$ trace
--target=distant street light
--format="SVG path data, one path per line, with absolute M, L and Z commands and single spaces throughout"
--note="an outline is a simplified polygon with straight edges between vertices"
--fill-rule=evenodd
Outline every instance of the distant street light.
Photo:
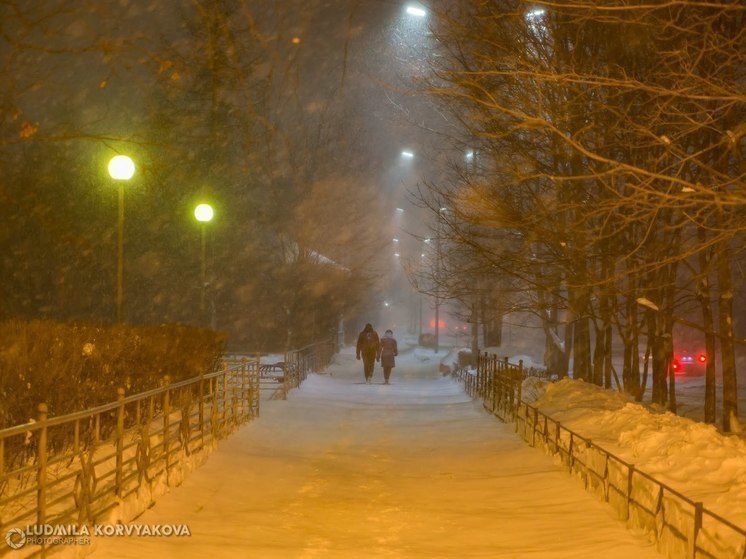
M 410 151 L 406 150 L 404 151 L 402 151 L 401 154 L 402 158 L 407 159 L 413 159 L 414 157 L 414 153 Z
M 214 216 L 214 211 L 211 205 L 206 203 L 201 203 L 195 207 L 194 214 L 195 218 L 200 222 L 201 226 L 201 282 L 200 313 L 203 320 L 206 315 L 206 311 L 205 307 L 206 299 L 207 282 L 206 277 L 206 224 L 210 222 Z
M 422 8 L 417 6 L 416 6 L 411 5 L 406 8 L 406 13 L 413 16 L 418 17 L 425 17 L 427 12 Z
M 108 171 L 112 179 L 118 181 L 118 235 L 117 280 L 116 317 L 117 323 L 121 323 L 122 319 L 123 293 L 123 238 L 124 216 L 124 181 L 131 179 L 135 171 L 135 165 L 130 157 L 123 155 L 117 155 L 112 158 L 108 165 Z

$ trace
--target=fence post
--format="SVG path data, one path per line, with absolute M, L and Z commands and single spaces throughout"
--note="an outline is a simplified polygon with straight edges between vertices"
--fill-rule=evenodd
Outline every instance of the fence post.
M 523 369 L 523 361 L 519 360 L 518 366 L 518 370 L 517 377 L 518 375 L 517 384 L 517 402 L 520 403 L 522 396 Z
M 538 421 L 538 408 L 534 407 L 533 410 L 532 433 L 532 437 L 531 446 L 535 448 L 535 438 Z M 518 402 L 519 407 L 520 405 L 520 398 Z
M 569 470 L 571 474 L 574 466 L 574 431 L 570 431 L 570 437 L 568 454 L 568 458 Z
M 702 527 L 703 509 L 703 502 L 696 502 L 694 505 L 694 523 L 688 553 L 688 559 L 695 559 L 696 555 L 698 534 Z
M 37 524 L 44 524 L 46 517 L 46 490 L 47 448 L 47 438 L 48 434 L 47 429 L 48 411 L 48 407 L 46 403 L 42 403 L 38 405 L 38 423 L 42 426 L 39 430 L 38 445 L 37 493 Z
M 163 399 L 163 437 L 164 467 L 166 478 L 166 484 L 170 486 L 169 475 L 170 470 L 169 463 L 170 413 L 171 412 L 170 391 L 170 376 L 166 375 L 164 378 L 165 389 Z
M 497 384 L 498 382 L 497 369 L 492 370 L 492 413 L 497 415 Z
M 211 377 L 209 380 L 209 391 L 211 404 L 210 407 L 211 435 L 214 440 L 218 438 L 218 394 L 217 381 L 216 377 Z
M 631 516 L 632 497 L 633 479 L 635 468 L 633 464 L 628 464 L 627 487 L 627 508 L 627 518 L 624 520 L 628 520 Z
M 125 408 L 124 404 L 125 396 L 125 389 L 120 386 L 117 390 L 118 411 L 117 420 L 116 447 L 116 453 L 115 494 L 120 498 L 123 494 L 123 457 L 124 435 L 124 416 Z
M 508 357 L 506 356 L 500 361 L 495 360 L 494 366 L 502 371 L 504 386 L 502 396 L 502 400 L 503 414 L 506 422 L 508 421 L 509 415 L 512 415 L 512 419 L 514 419 L 516 415 L 512 412 L 513 390 L 512 376 L 509 368 Z
M 259 356 L 258 356 L 254 371 L 254 373 L 250 375 L 251 389 L 251 395 L 252 401 L 251 408 L 252 418 L 259 417 L 260 411 L 261 390 L 260 381 L 260 365 Z
M 246 408 L 250 406 L 250 402 L 248 400 L 250 393 L 247 386 L 247 375 L 246 377 L 247 370 L 246 359 L 244 356 L 241 360 L 241 380 L 240 387 L 241 409 L 241 413 L 242 419 L 248 417 L 248 412 Z
M 223 394 L 222 396 L 223 400 L 223 414 L 222 418 L 223 434 L 227 428 L 228 422 L 228 408 L 229 404 L 228 385 L 228 375 L 226 371 L 223 371 L 223 386 L 222 390 Z
M 198 399 L 198 413 L 200 429 L 200 443 L 201 447 L 204 447 L 204 380 L 204 372 L 200 374 L 200 379 L 198 385 L 199 394 Z

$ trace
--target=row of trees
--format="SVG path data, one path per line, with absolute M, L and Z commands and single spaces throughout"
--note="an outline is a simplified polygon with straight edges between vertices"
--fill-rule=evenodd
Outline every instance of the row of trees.
M 243 349 L 276 349 L 303 344 L 336 331 L 340 317 L 354 315 L 361 295 L 375 280 L 368 265 L 381 251 L 372 221 L 378 202 L 373 186 L 356 178 L 372 161 L 347 159 L 343 168 L 338 155 L 360 150 L 359 121 L 352 115 L 328 110 L 333 103 L 343 107 L 341 92 L 330 91 L 313 105 L 304 86 L 302 40 L 293 38 L 306 20 L 302 4 L 229 0 L 205 0 L 171 6 L 118 3 L 11 0 L 0 5 L 0 61 L 5 84 L 0 111 L 0 174 L 1 318 L 43 318 L 106 321 L 114 318 L 117 228 L 117 190 L 105 170 L 114 153 L 127 153 L 137 164 L 137 174 L 125 187 L 125 254 L 124 319 L 132 323 L 182 322 L 210 325 L 210 317 L 200 316 L 200 229 L 191 214 L 196 203 L 208 200 L 216 209 L 216 219 L 207 226 L 208 299 L 217 328 L 230 332 L 229 345 Z
M 460 300 L 478 316 L 478 308 L 491 308 L 493 312 L 528 311 L 537 316 L 546 337 L 545 365 L 564 377 L 571 361 L 573 377 L 611 386 L 613 382 L 641 400 L 649 371 L 652 376 L 652 402 L 676 410 L 672 365 L 674 325 L 683 323 L 702 332 L 707 350 L 705 421 L 716 422 L 716 360 L 722 368 L 722 427 L 729 431 L 737 417 L 736 336 L 733 300 L 745 284 L 741 269 L 746 228 L 746 124 L 746 65 L 744 59 L 746 8 L 742 3 L 675 0 L 659 4 L 626 0 L 463 2 L 434 15 L 432 26 L 441 47 L 432 63 L 433 73 L 423 88 L 449 117 L 459 153 L 473 149 L 472 158 L 452 166 L 451 180 L 428 185 L 420 192 L 423 203 L 433 209 L 444 250 L 436 279 L 440 294 Z M 615 346 L 624 347 L 621 376 L 611 362 Z

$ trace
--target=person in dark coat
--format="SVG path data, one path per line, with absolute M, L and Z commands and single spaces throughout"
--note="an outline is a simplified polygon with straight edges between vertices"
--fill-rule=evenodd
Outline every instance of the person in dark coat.
M 386 330 L 380 342 L 380 347 L 377 358 L 380 362 L 384 373 L 384 383 L 389 385 L 389 379 L 391 371 L 395 366 L 395 358 L 398 354 L 397 342 L 393 335 L 392 330 Z
M 360 333 L 358 337 L 356 348 L 356 357 L 359 361 L 362 355 L 366 383 L 370 384 L 372 379 L 374 366 L 376 360 L 379 352 L 380 340 L 378 334 L 368 322 Z

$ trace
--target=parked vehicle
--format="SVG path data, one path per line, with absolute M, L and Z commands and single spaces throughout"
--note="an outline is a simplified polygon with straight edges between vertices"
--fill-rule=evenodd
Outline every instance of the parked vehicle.
M 675 351 L 672 363 L 672 369 L 676 375 L 697 376 L 705 374 L 705 369 L 707 361 L 707 355 L 703 352 L 691 352 L 687 350 Z

